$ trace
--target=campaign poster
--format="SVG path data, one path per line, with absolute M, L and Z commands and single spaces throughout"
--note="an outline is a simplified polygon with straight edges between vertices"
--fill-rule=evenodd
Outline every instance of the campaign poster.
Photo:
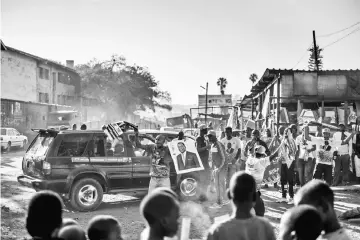
M 204 170 L 204 168 L 198 153 L 195 145 L 193 141 L 187 140 L 188 141 L 180 140 L 175 140 L 170 142 L 169 141 L 168 145 L 174 164 L 177 174 L 182 174 L 197 171 Z

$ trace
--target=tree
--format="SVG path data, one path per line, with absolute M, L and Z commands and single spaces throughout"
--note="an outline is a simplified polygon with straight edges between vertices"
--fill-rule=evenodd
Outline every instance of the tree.
M 146 68 L 135 65 L 130 66 L 126 64 L 125 58 L 121 56 L 113 55 L 109 61 L 101 62 L 95 59 L 86 64 L 77 66 L 76 68 L 80 75 L 82 80 L 82 93 L 84 97 L 95 98 L 105 109 L 109 109 L 111 115 L 112 114 L 121 113 L 122 116 L 132 113 L 137 110 L 141 110 L 150 109 L 155 112 L 155 107 L 158 107 L 171 110 L 171 106 L 168 104 L 164 104 L 164 102 L 170 102 L 171 98 L 168 92 L 160 90 L 154 76 Z
M 224 95 L 224 91 L 228 83 L 226 78 L 221 77 L 221 79 L 220 77 L 217 81 L 217 84 L 220 88 L 221 95 Z
M 312 47 L 307 50 L 310 52 L 310 55 L 308 63 L 308 68 L 310 71 L 314 71 L 317 70 L 315 60 L 314 47 Z M 319 70 L 321 70 L 323 66 L 323 62 L 322 60 L 323 56 L 321 54 L 323 50 L 324 49 L 319 48 L 318 44 L 316 47 L 317 51 L 317 61 L 319 68 Z
M 250 75 L 249 79 L 252 83 L 253 86 L 254 84 L 258 79 L 258 78 L 257 74 L 254 73 Z

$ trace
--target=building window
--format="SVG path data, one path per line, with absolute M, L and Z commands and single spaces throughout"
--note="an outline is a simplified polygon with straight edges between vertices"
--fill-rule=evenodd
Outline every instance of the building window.
M 39 92 L 39 102 L 44 103 L 49 103 L 49 94 L 47 93 L 43 93 Z
M 69 84 L 70 86 L 71 82 L 72 84 L 71 77 L 70 75 L 65 73 L 60 73 L 59 71 L 58 76 L 58 82 L 65 84 Z
M 39 76 L 42 80 L 43 79 L 49 80 L 49 76 L 50 74 L 49 70 L 41 67 L 39 67 Z

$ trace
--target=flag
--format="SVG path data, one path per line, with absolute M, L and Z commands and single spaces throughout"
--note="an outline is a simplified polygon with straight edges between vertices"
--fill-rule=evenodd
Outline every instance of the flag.
M 238 107 L 233 107 L 233 109 L 230 114 L 227 124 L 227 127 L 232 127 L 230 128 L 235 129 L 237 128 L 238 114 Z
M 122 128 L 121 130 L 121 126 L 125 125 L 124 124 L 124 122 L 119 122 L 115 123 L 112 123 L 107 125 L 106 128 L 107 135 L 114 140 L 120 138 L 123 133 Z

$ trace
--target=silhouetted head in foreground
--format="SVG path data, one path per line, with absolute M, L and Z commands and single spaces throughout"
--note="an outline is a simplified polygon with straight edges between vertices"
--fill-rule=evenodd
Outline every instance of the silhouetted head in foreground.
M 146 236 L 141 239 L 150 239 L 155 238 L 161 239 L 165 237 L 171 237 L 175 236 L 178 230 L 178 222 L 180 215 L 180 208 L 176 193 L 169 189 L 160 188 L 156 189 L 144 198 L 140 206 L 140 212 L 141 214 L 147 222 L 148 227 Z
M 336 213 L 334 209 L 334 194 L 329 185 L 322 181 L 314 179 L 306 184 L 301 188 L 299 190 L 295 196 L 294 200 L 295 206 L 299 205 L 306 204 L 310 205 L 316 208 L 319 212 L 321 217 L 324 224 L 324 229 L 326 233 L 333 232 L 341 228 L 341 227 L 338 221 Z
M 256 182 L 254 178 L 250 175 L 244 172 L 245 171 L 240 171 L 233 175 L 230 181 L 229 189 L 227 191 L 228 197 L 233 203 L 233 205 L 236 209 L 241 208 L 244 213 L 249 214 L 254 205 L 256 201 L 257 196 L 256 191 Z
M 59 230 L 57 237 L 63 240 L 87 240 L 86 235 L 86 233 L 80 226 L 76 225 L 71 225 L 63 227 Z
M 26 228 L 28 232 L 32 237 L 36 237 L 42 239 L 50 238 L 54 231 L 59 228 L 62 224 L 62 201 L 59 195 L 53 192 L 49 191 L 42 191 L 37 193 L 36 193 L 30 201 L 26 221 Z
M 113 216 L 107 215 L 98 215 L 91 219 L 89 223 L 87 231 L 88 237 L 91 240 L 122 240 L 121 233 L 121 228 L 119 223 Z
M 282 240 L 290 240 L 294 239 L 299 240 L 316 240 L 321 233 L 323 228 L 323 224 L 322 219 L 320 214 L 315 207 L 308 205 L 304 204 L 302 205 L 296 206 L 292 208 L 285 212 L 281 219 L 280 228 L 279 238 Z

